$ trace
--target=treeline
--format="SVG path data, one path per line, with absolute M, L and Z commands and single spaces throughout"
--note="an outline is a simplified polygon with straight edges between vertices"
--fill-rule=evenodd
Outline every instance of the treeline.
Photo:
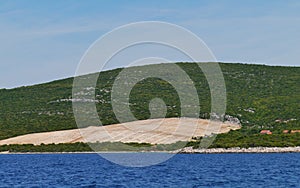
M 50 144 L 40 144 L 42 145 L 24 144 L 20 145 L 16 144 L 10 145 L 0 145 L 0 152 L 13 152 L 11 153 L 18 152 L 95 152 L 122 151 L 133 151 L 131 152 L 140 151 L 171 151 L 182 148 L 186 146 L 187 142 L 179 142 L 172 144 L 154 144 L 154 145 L 147 143 L 128 143 L 114 142 L 92 143 L 83 143 L 80 142 L 76 143 L 72 143 Z
M 20 145 L 16 144 L 10 145 L 1 145 L 0 147 L 0 151 L 3 152 L 48 152 L 88 152 L 93 151 L 89 146 L 88 144 L 82 143 L 67 143 L 65 144 L 49 144 L 45 145 L 45 144 L 40 145 L 26 144 Z
M 299 139 L 300 135 L 299 133 L 291 134 L 283 134 L 277 133 L 279 134 L 266 135 L 260 134 L 254 133 L 256 134 L 250 134 L 245 132 L 239 131 L 231 131 L 228 133 L 219 134 L 214 141 L 209 147 L 210 148 L 229 148 L 238 147 L 242 148 L 257 147 L 291 147 L 300 146 L 300 141 Z M 191 146 L 196 149 L 200 147 L 200 143 L 202 139 L 203 138 L 199 138 L 195 141 L 189 142 L 187 146 Z

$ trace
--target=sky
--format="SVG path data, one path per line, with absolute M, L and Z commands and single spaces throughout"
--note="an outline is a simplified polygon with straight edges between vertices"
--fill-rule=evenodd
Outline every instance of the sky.
M 253 0 L 238 1 L 228 0 L 224 1 L 208 0 L 170 1 L 166 0 L 140 1 L 131 0 L 125 1 L 101 1 L 45 0 L 41 1 L 37 0 L 0 0 L 0 88 L 12 88 L 27 85 L 31 85 L 73 76 L 77 68 L 79 61 L 91 44 L 101 36 L 117 27 L 134 22 L 147 21 L 163 21 L 179 25 L 194 33 L 204 41 L 211 50 L 219 62 L 236 62 L 288 66 L 300 66 L 300 52 L 300 1 L 278 0 L 269 1 Z M 109 68 L 122 67 L 123 63 L 117 64 Z

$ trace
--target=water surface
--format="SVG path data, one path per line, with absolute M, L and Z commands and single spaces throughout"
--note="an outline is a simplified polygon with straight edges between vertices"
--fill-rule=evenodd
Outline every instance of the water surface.
M 14 185 L 25 187 L 76 187 L 80 186 L 89 187 L 199 187 L 203 186 L 224 187 L 300 187 L 300 165 L 299 161 L 300 157 L 300 153 L 284 153 L 282 154 L 179 154 L 167 161 L 158 165 L 141 168 L 124 167 L 110 162 L 102 158 L 96 154 L 28 154 L 6 155 L 0 155 L 0 185 L 6 187 L 10 187 Z

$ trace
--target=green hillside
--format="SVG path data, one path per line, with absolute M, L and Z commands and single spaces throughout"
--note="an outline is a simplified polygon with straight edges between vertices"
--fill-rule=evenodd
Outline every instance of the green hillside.
M 226 114 L 239 119 L 242 125 L 242 129 L 238 131 L 233 131 L 228 135 L 235 135 L 235 137 L 241 137 L 241 135 L 257 135 L 261 129 L 270 129 L 275 134 L 271 135 L 281 134 L 282 130 L 287 129 L 300 129 L 300 67 L 281 67 L 258 65 L 219 63 L 223 72 L 226 85 L 227 95 L 227 107 Z M 0 89 L 0 139 L 36 132 L 41 132 L 77 128 L 73 115 L 72 104 L 72 90 L 73 78 L 69 78 L 48 83 L 31 86 L 12 89 Z M 172 86 L 165 81 L 154 78 L 149 78 L 138 83 L 131 92 L 130 97 L 130 108 L 137 119 L 146 119 L 151 116 L 148 109 L 150 100 L 154 98 L 159 98 L 163 99 L 167 106 L 167 117 L 173 117 L 180 116 L 180 104 L 178 95 Z M 104 125 L 113 124 L 118 122 L 112 110 L 111 103 L 110 92 L 115 78 L 122 69 L 116 69 L 100 73 L 96 90 L 97 108 L 101 120 Z M 190 77 L 194 81 L 199 97 L 201 110 L 200 115 L 201 118 L 209 118 L 210 114 L 210 91 L 205 77 L 199 67 L 194 63 L 177 63 Z M 146 66 L 151 68 L 155 67 L 158 71 L 165 71 L 167 64 L 159 64 Z M 221 134 L 220 139 L 226 140 L 225 136 Z

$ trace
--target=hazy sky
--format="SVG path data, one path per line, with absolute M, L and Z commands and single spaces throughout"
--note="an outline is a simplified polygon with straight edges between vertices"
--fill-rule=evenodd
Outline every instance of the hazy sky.
M 275 0 L 269 1 L 254 0 L 244 1 L 214 1 L 210 0 L 206 1 L 197 0 L 193 1 L 132 1 L 76 1 L 70 0 L 58 1 L 2 0 L 0 0 L 0 88 L 8 88 L 44 82 L 66 77 L 73 76 L 80 59 L 89 46 L 102 35 L 119 26 L 133 22 L 142 21 L 163 21 L 173 23 L 189 29 L 200 37 L 214 53 L 218 61 L 233 62 L 246 62 L 272 65 L 299 66 L 300 54 L 300 1 Z

